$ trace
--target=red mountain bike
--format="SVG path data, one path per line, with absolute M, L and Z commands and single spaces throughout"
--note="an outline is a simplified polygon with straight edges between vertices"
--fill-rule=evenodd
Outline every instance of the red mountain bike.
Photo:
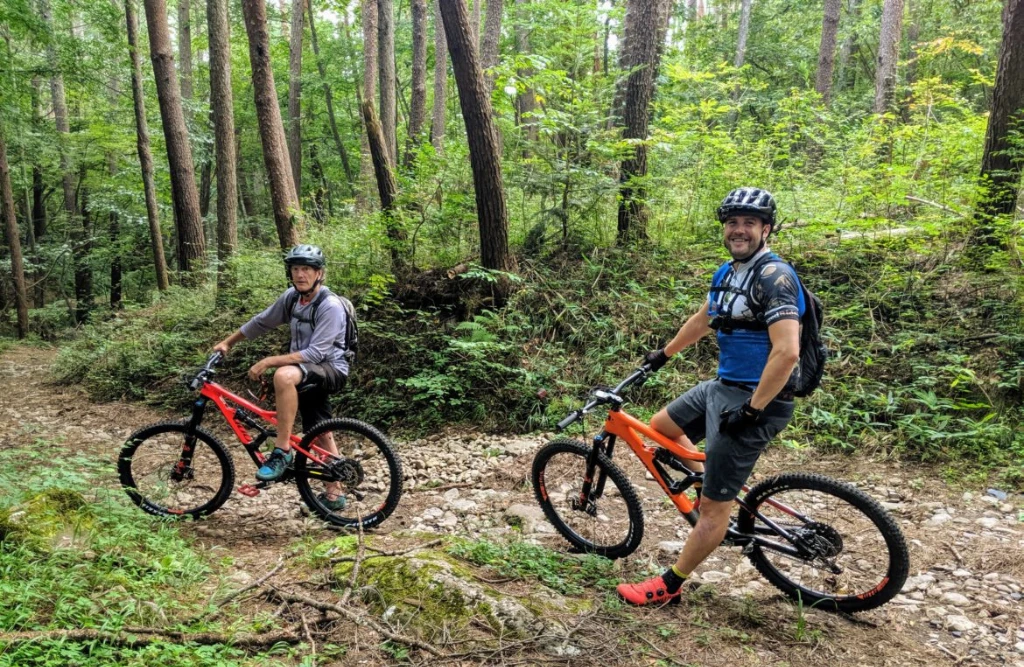
M 200 425 L 210 401 L 217 407 L 257 468 L 265 461 L 259 447 L 275 437 L 276 413 L 261 408 L 210 380 L 224 356 L 217 351 L 188 383 L 190 389 L 199 392 L 189 420 L 181 422 L 163 422 L 146 426 L 131 435 L 121 450 L 118 462 L 120 482 L 134 503 L 148 513 L 159 516 L 204 517 L 221 507 L 232 493 L 235 477 L 234 462 L 223 442 Z M 384 521 L 395 509 L 401 496 L 403 477 L 400 459 L 388 438 L 371 425 L 352 419 L 331 419 L 319 423 L 303 436 L 290 435 L 295 456 L 294 463 L 277 482 L 242 485 L 238 491 L 252 497 L 271 484 L 294 480 L 304 503 L 317 515 L 336 526 L 370 528 Z M 331 510 L 322 501 L 326 492 L 345 495 L 345 507 Z M 339 455 L 330 453 L 331 440 Z
M 810 606 L 847 612 L 870 610 L 888 602 L 900 591 L 910 571 L 907 545 L 898 525 L 877 501 L 853 486 L 818 474 L 782 473 L 745 490 L 723 544 L 741 547 L 758 571 L 785 594 Z M 531 474 L 536 497 L 550 523 L 574 548 L 615 559 L 631 554 L 641 543 L 644 531 L 643 507 L 636 487 L 612 458 L 617 438 L 621 438 L 690 525 L 696 525 L 700 512 L 686 492 L 704 476 L 687 468 L 685 461 L 705 461 L 704 453 L 689 451 L 623 411 L 623 390 L 646 380 L 652 371 L 646 364 L 613 388 L 599 388 L 592 391 L 588 402 L 557 425 L 561 431 L 601 404 L 611 406 L 603 429 L 593 440 L 593 446 L 570 439 L 557 439 L 537 451 Z M 657 443 L 651 447 L 641 436 Z

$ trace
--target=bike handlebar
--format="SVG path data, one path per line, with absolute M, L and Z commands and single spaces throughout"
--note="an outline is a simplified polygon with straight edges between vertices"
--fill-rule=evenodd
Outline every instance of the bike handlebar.
M 623 400 L 619 394 L 625 389 L 633 385 L 645 381 L 652 372 L 650 364 L 644 364 L 612 389 L 595 389 L 592 393 L 593 398 L 582 407 L 574 411 L 556 425 L 556 431 L 562 431 L 581 418 L 599 404 L 614 403 L 622 404 Z
M 191 380 L 188 384 L 189 388 L 194 391 L 200 389 L 203 384 L 207 381 L 210 376 L 214 374 L 214 368 L 222 362 L 224 358 L 224 354 L 219 351 L 215 351 L 210 356 L 204 365 Z

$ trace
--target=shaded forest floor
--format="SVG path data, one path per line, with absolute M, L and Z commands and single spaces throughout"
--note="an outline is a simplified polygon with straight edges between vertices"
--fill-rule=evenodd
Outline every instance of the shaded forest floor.
M 544 442 L 545 436 L 500 436 L 453 432 L 397 443 L 406 471 L 406 492 L 395 514 L 363 541 L 375 558 L 363 561 L 352 587 L 351 566 L 337 560 L 357 551 L 354 536 L 341 537 L 305 515 L 294 487 L 273 487 L 254 499 L 237 494 L 209 520 L 175 526 L 210 561 L 213 573 L 202 592 L 211 599 L 252 586 L 214 614 L 253 620 L 261 630 L 295 628 L 292 653 L 262 659 L 259 646 L 242 663 L 389 664 L 465 664 L 858 665 L 1024 665 L 1024 613 L 1020 602 L 1024 577 L 1024 496 L 995 497 L 948 479 L 941 470 L 904 462 L 821 455 L 775 446 L 758 465 L 757 476 L 793 469 L 820 472 L 856 483 L 883 502 L 899 521 L 911 546 L 911 581 L 893 604 L 852 617 L 798 608 L 763 581 L 737 550 L 720 550 L 699 570 L 702 585 L 681 606 L 647 611 L 625 608 L 614 599 L 614 582 L 653 573 L 686 536 L 689 527 L 660 502 L 637 469 L 622 461 L 644 500 L 647 531 L 642 549 L 624 561 L 602 565 L 580 561 L 584 575 L 565 567 L 565 547 L 540 516 L 527 478 L 534 450 Z M 0 354 L 0 450 L 45 449 L 56 462 L 63 454 L 81 454 L 110 463 L 98 486 L 116 489 L 115 459 L 120 446 L 133 430 L 152 421 L 181 417 L 133 403 L 92 403 L 80 390 L 47 382 L 53 350 L 16 345 Z M 450 564 L 441 569 L 465 580 L 459 600 L 471 599 L 475 591 L 533 612 L 529 624 L 496 626 L 493 614 L 451 608 L 452 597 L 435 598 L 405 565 L 433 554 Z M 419 640 L 442 655 L 435 656 L 383 634 Z M 251 471 L 235 445 L 239 484 Z M 386 601 L 387 583 L 398 580 L 405 594 Z M 0 627 L 0 631 L 56 629 L 44 627 Z M 0 640 L 0 665 L 9 651 Z M 344 613 L 325 607 L 343 602 Z M 518 549 L 516 545 L 543 546 L 549 549 Z

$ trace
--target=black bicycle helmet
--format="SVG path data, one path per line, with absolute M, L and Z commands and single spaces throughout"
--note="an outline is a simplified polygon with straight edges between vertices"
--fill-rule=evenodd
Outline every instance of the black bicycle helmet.
M 320 248 L 313 245 L 301 244 L 293 247 L 288 251 L 284 259 L 286 267 L 286 272 L 291 266 L 302 265 L 309 266 L 318 269 L 324 268 L 326 264 L 326 260 L 324 254 Z
M 774 198 L 770 192 L 759 188 L 749 187 L 743 187 L 731 191 L 722 202 L 717 211 L 719 222 L 724 223 L 729 216 L 746 213 L 758 216 L 771 227 L 775 226 L 777 207 Z

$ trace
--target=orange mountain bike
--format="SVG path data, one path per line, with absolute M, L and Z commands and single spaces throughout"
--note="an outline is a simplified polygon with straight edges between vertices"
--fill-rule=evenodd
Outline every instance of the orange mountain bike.
M 276 437 L 276 415 L 210 381 L 224 355 L 217 351 L 188 383 L 191 390 L 199 392 L 188 421 L 155 423 L 140 429 L 130 436 L 120 452 L 118 467 L 120 482 L 132 501 L 146 512 L 157 516 L 202 517 L 220 508 L 232 494 L 235 476 L 234 462 L 225 445 L 211 432 L 200 426 L 209 403 L 214 403 L 258 470 L 265 458 L 259 447 Z M 239 493 L 252 497 L 273 483 L 294 482 L 304 503 L 320 518 L 338 526 L 371 528 L 392 514 L 401 497 L 403 477 L 400 459 L 388 438 L 373 426 L 353 419 L 331 419 L 318 423 L 303 436 L 290 435 L 295 460 L 278 481 L 238 487 Z M 324 500 L 326 493 L 345 496 L 344 507 L 328 506 Z M 330 452 L 332 442 L 338 453 Z
M 900 591 L 909 573 L 908 548 L 899 526 L 877 501 L 853 486 L 815 473 L 782 473 L 745 490 L 722 544 L 739 547 L 766 579 L 790 597 L 820 608 L 849 612 L 873 609 L 889 601 Z M 623 411 L 623 390 L 646 380 L 652 372 L 646 364 L 613 388 L 597 388 L 591 392 L 589 401 L 557 425 L 561 431 L 598 406 L 610 406 L 604 427 L 591 444 L 562 438 L 541 447 L 533 461 L 532 480 L 536 497 L 550 523 L 575 549 L 615 559 L 631 554 L 643 540 L 644 517 L 637 489 L 612 458 L 617 440 L 623 440 L 690 525 L 696 525 L 700 512 L 686 491 L 704 478 L 686 467 L 686 461 L 704 461 L 704 453 L 690 451 Z

